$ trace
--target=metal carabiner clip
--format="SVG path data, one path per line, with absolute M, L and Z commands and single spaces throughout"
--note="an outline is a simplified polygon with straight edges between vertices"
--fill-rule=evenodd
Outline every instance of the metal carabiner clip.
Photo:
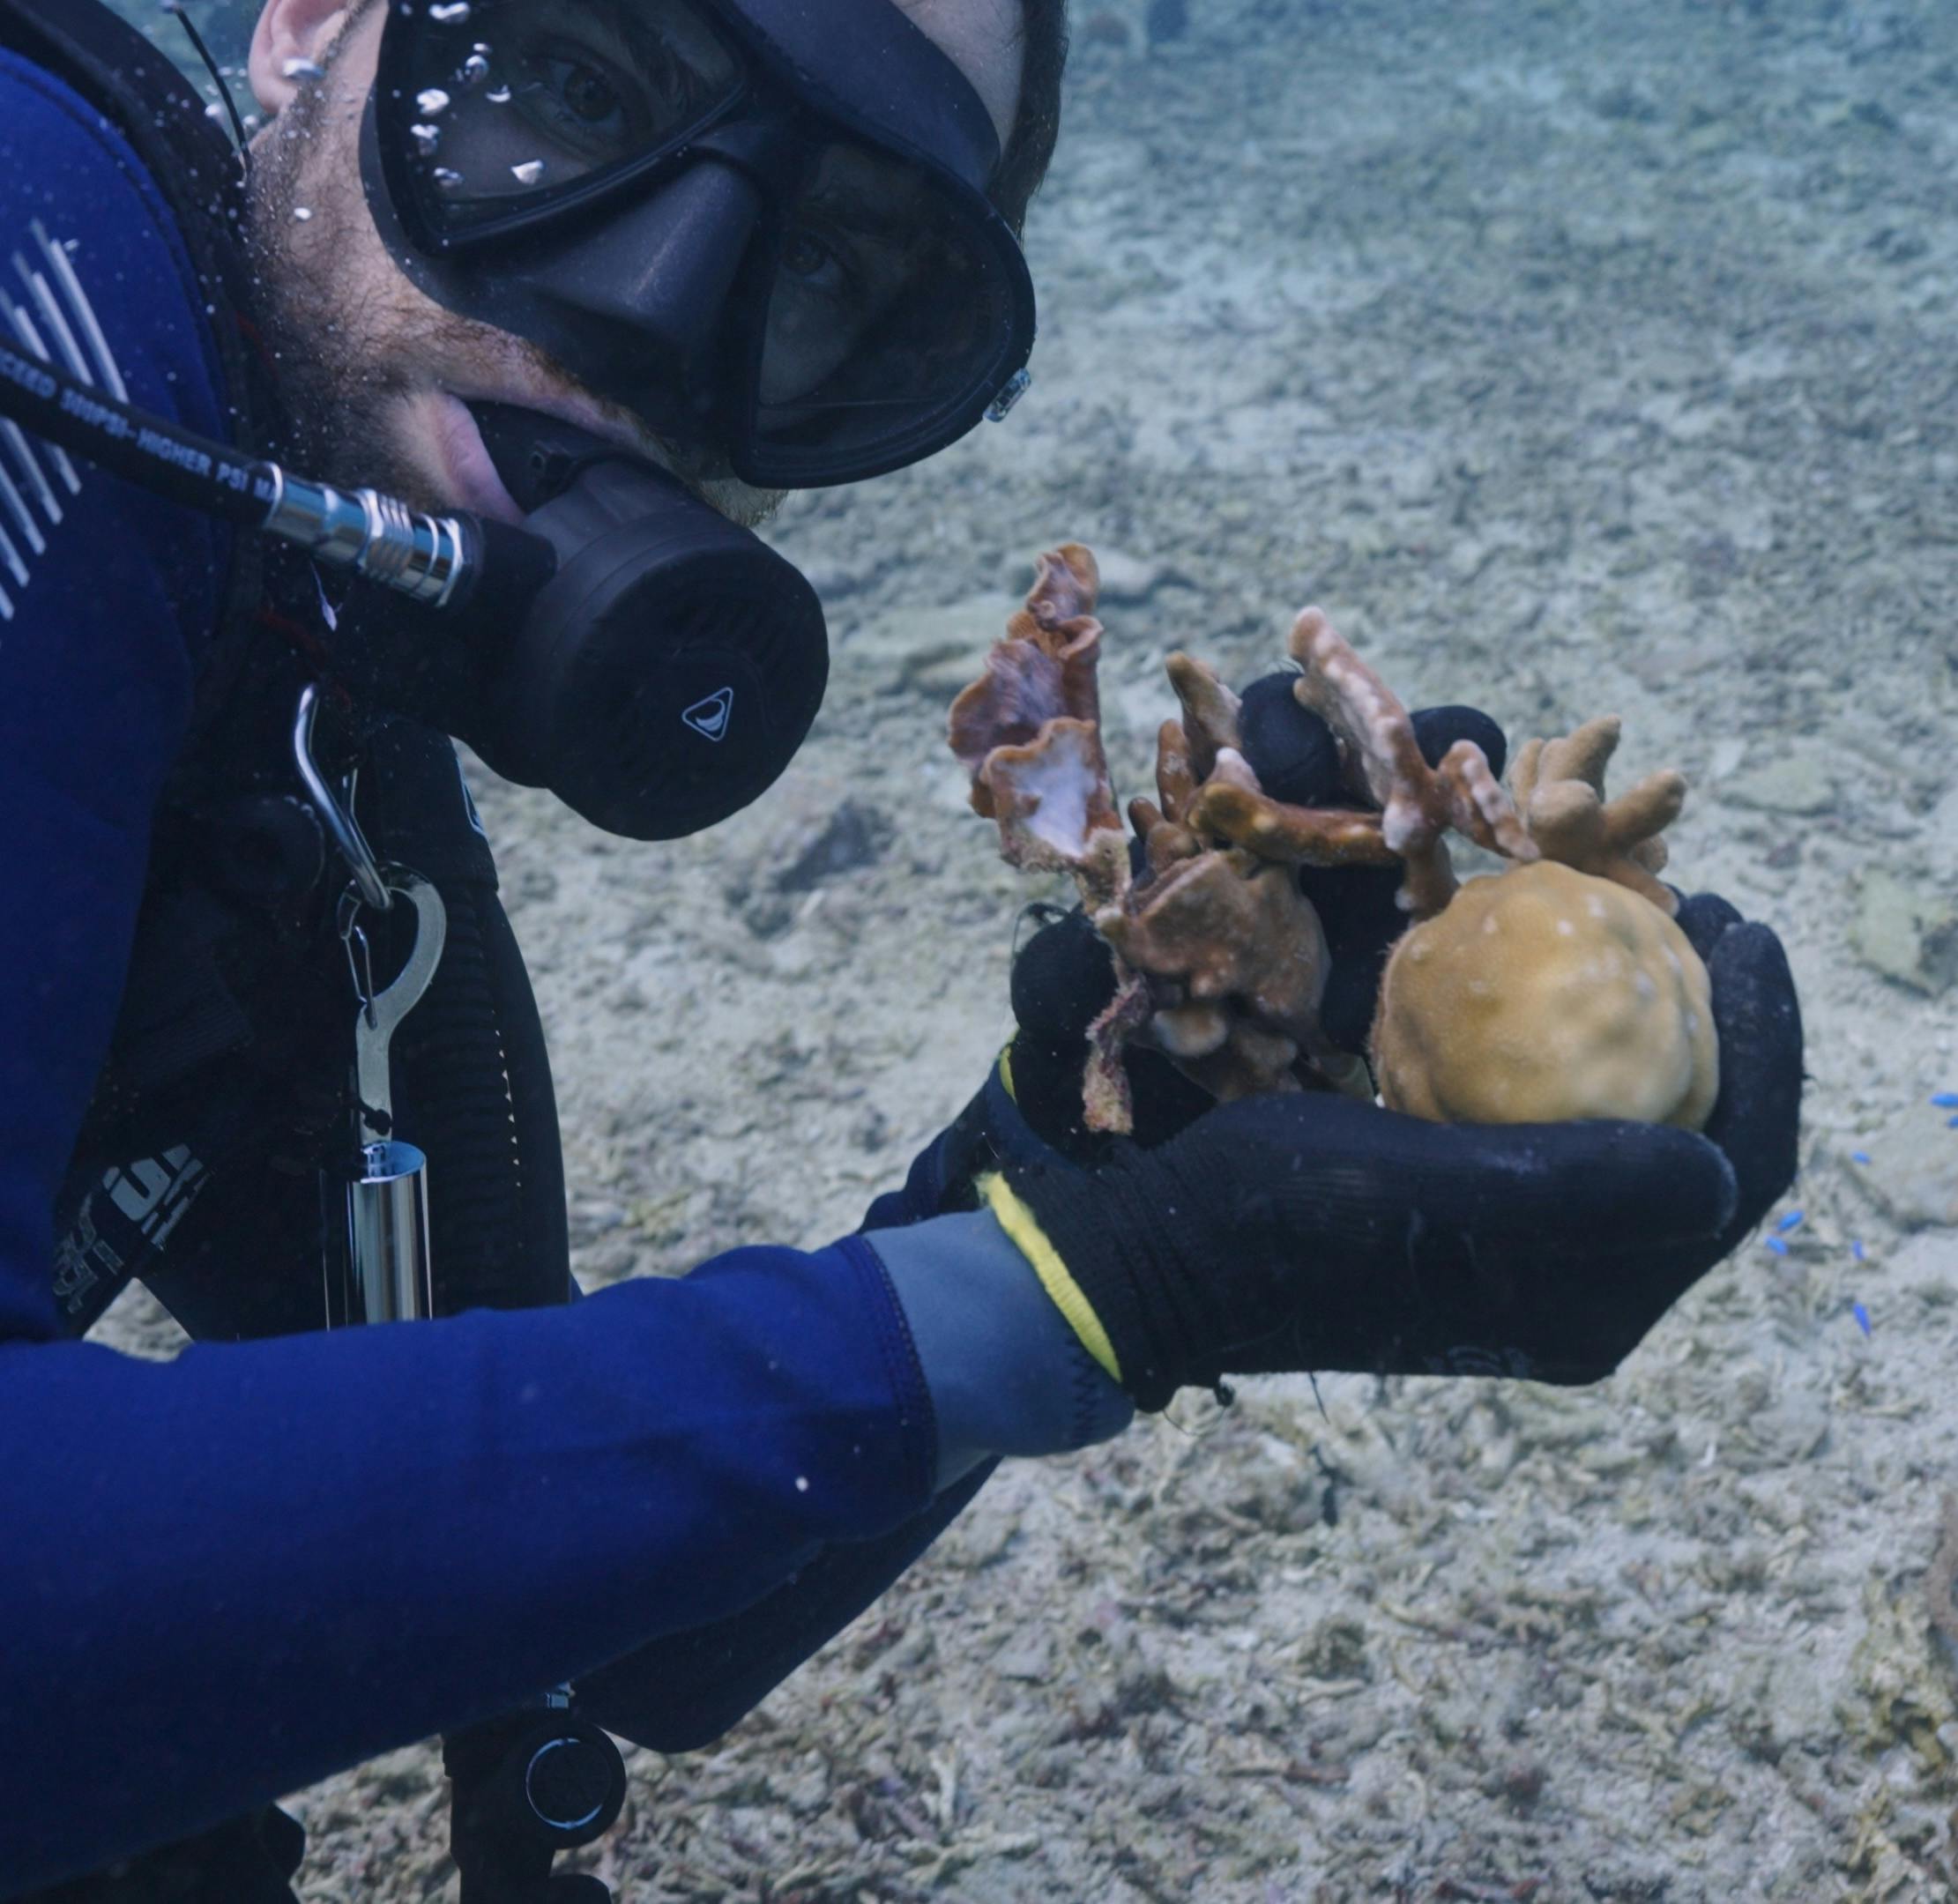
M 350 870 L 362 904 L 379 912 L 392 907 L 393 896 L 352 812 L 330 786 L 314 758 L 312 745 L 318 705 L 317 685 L 308 683 L 300 697 L 292 736 L 295 766 L 322 824 Z

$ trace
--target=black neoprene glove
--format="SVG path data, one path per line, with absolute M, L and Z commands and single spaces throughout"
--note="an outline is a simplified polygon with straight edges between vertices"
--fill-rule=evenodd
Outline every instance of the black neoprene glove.
M 1678 920 L 1709 966 L 1721 1053 L 1721 1094 L 1704 1135 L 1653 1125 L 1598 1120 L 1549 1126 L 1444 1126 L 1323 1093 L 1253 1097 L 1213 1109 L 1152 1151 L 1124 1147 L 1106 1166 L 1011 1163 L 983 1186 L 986 1200 L 1090 1350 L 1143 1408 L 1160 1408 L 1181 1385 L 1212 1385 L 1228 1374 L 1331 1369 L 1404 1373 L 1486 1372 L 1583 1384 L 1608 1374 L 1679 1296 L 1734 1248 L 1794 1179 L 1803 1040 L 1793 983 L 1778 939 L 1716 896 L 1686 900 Z
M 1114 993 L 1112 954 L 1083 912 L 1076 910 L 1046 926 L 1029 941 L 1012 969 L 1012 1004 L 1018 1029 L 1009 1057 L 1015 1098 L 1028 1121 L 1046 1142 L 1079 1162 L 1106 1157 L 1111 1147 L 1090 1135 L 1081 1120 L 1086 1029 Z M 1411 919 L 1396 902 L 1403 871 L 1391 867 L 1302 868 L 1299 886 L 1321 917 L 1331 961 L 1320 1019 L 1335 1046 L 1356 1053 L 1365 1052 L 1386 958 Z M 1293 673 L 1262 676 L 1244 692 L 1240 717 L 1243 751 L 1266 792 L 1292 805 L 1321 808 L 1361 805 L 1344 781 L 1331 731 L 1292 694 Z M 1214 1105 L 1212 1096 L 1185 1078 L 1165 1056 L 1142 1045 L 1127 1052 L 1136 1142 L 1148 1149 L 1180 1131 Z M 1495 721 L 1471 707 L 1448 706 L 1416 711 L 1411 718 L 1424 755 L 1435 765 L 1459 739 L 1478 743 L 1499 777 L 1506 762 L 1506 739 Z

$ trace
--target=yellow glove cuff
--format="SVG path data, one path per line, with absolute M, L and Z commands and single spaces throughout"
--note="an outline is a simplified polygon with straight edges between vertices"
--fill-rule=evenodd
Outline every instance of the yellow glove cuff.
M 999 1173 L 981 1178 L 979 1187 L 985 1201 L 1007 1236 L 1027 1259 L 1046 1290 L 1095 1362 L 1119 1385 L 1122 1380 L 1119 1361 L 1105 1329 L 1061 1257 L 1031 1211 Z

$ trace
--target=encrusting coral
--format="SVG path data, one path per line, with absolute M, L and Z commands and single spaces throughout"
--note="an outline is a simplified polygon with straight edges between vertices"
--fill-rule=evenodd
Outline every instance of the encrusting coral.
M 1092 1130 L 1131 1127 L 1123 1046 L 1143 1037 L 1218 1098 L 1312 1088 L 1366 1091 L 1365 1066 L 1329 1045 L 1318 1018 L 1329 963 L 1324 933 L 1295 875 L 1299 866 L 1403 866 L 1401 901 L 1415 919 L 1388 964 L 1372 1045 L 1381 1096 L 1388 1107 L 1448 1121 L 1532 1121 L 1612 1115 L 1699 1127 L 1717 1094 L 1717 1057 L 1706 971 L 1673 920 L 1660 832 L 1681 810 L 1685 782 L 1664 773 L 1608 801 L 1603 775 L 1619 738 L 1615 718 L 1520 750 L 1508 796 L 1478 746 L 1463 740 L 1431 767 L 1403 705 L 1315 608 L 1299 614 L 1288 647 L 1301 671 L 1293 692 L 1331 728 L 1351 792 L 1378 810 L 1297 807 L 1268 795 L 1241 750 L 1238 700 L 1206 664 L 1177 653 L 1167 666 L 1181 710 L 1158 733 L 1157 798 L 1129 802 L 1135 856 L 1120 828 L 1099 733 L 1098 575 L 1091 553 L 1073 543 L 1041 558 L 1033 591 L 950 714 L 951 747 L 971 773 L 973 807 L 995 821 L 1009 863 L 1073 874 L 1090 917 L 1115 955 L 1116 993 L 1089 1031 L 1083 1109 Z M 1447 842 L 1453 831 L 1512 863 L 1459 889 Z

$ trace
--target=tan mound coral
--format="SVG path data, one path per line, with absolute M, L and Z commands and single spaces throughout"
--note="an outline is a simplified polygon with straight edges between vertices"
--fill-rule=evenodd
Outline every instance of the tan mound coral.
M 1493 1123 L 1613 1117 L 1700 1128 L 1717 1096 L 1718 1069 L 1708 977 L 1703 964 L 1665 912 L 1621 886 L 1547 859 L 1466 882 L 1441 915 L 1410 929 L 1388 965 L 1373 1042 L 1381 1092 L 1388 1106 L 1435 1120 Z
M 1294 693 L 1332 729 L 1351 792 L 1378 810 L 1301 809 L 1269 796 L 1240 750 L 1238 700 L 1205 664 L 1178 653 L 1167 665 L 1181 711 L 1158 732 L 1155 798 L 1128 804 L 1141 862 L 1133 873 L 1099 740 L 1095 562 L 1087 549 L 1073 544 L 1043 558 L 1029 600 L 951 711 L 950 744 L 972 775 L 972 805 L 999 823 L 1003 854 L 1016 866 L 1073 873 L 1093 924 L 1114 951 L 1118 991 L 1090 1032 L 1084 1102 L 1090 1128 L 1122 1132 L 1131 1121 L 1122 1047 L 1144 1038 L 1220 1098 L 1311 1087 L 1366 1090 L 1365 1067 L 1327 1044 L 1318 1019 L 1329 965 L 1324 931 L 1294 877 L 1299 866 L 1403 865 L 1403 902 L 1416 919 L 1389 962 L 1373 1040 L 1381 1096 L 1392 1109 L 1459 1121 L 1537 1121 L 1603 1115 L 1701 1126 L 1717 1094 L 1717 1060 L 1706 971 L 1673 921 L 1660 830 L 1679 813 L 1686 785 L 1677 774 L 1653 775 L 1619 800 L 1606 800 L 1604 772 L 1619 739 L 1615 718 L 1519 751 L 1511 802 L 1478 746 L 1462 740 L 1433 768 L 1422 756 L 1407 710 L 1315 608 L 1299 615 L 1288 646 L 1301 672 Z M 1513 864 L 1459 889 L 1446 840 L 1454 831 Z
M 1526 742 L 1511 774 L 1517 810 L 1533 851 L 1507 872 L 1474 880 L 1403 935 L 1386 969 L 1372 1044 L 1382 1099 L 1390 1107 L 1434 1119 L 1470 1122 L 1543 1122 L 1612 1116 L 1699 1129 L 1709 1116 L 1719 1088 L 1717 1048 L 1706 968 L 1672 919 L 1677 901 L 1655 874 L 1666 862 L 1660 830 L 1681 811 L 1686 787 L 1678 773 L 1655 773 L 1617 800 L 1606 800 L 1604 772 L 1619 740 L 1619 721 L 1605 717 L 1560 739 Z

